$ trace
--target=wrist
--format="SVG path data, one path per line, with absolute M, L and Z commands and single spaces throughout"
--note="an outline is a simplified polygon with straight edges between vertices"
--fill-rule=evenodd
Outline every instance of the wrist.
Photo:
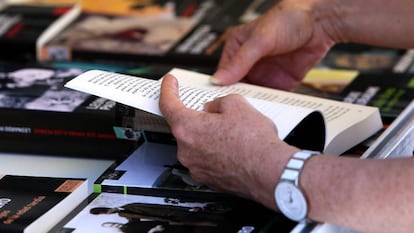
M 284 168 L 291 156 L 301 149 L 294 147 L 287 144 L 279 145 L 281 144 L 272 144 L 267 150 L 266 155 L 262 158 L 265 158 L 265 161 L 260 161 L 260 166 L 257 172 L 258 172 L 256 182 L 258 186 L 255 190 L 251 190 L 253 199 L 261 203 L 269 208 L 277 211 L 278 209 L 273 198 L 274 194 L 274 189 L 279 180 L 280 179 L 275 179 L 280 177 Z
M 309 205 L 307 196 L 300 182 L 301 178 L 302 171 L 303 171 L 307 161 L 312 157 L 321 153 L 317 151 L 302 150 L 293 154 L 293 155 L 288 161 L 283 170 L 279 181 L 276 186 L 274 190 L 274 195 L 275 201 L 280 211 L 287 217 L 292 220 L 297 221 L 302 221 L 308 218 L 309 209 Z
M 331 0 L 312 0 L 308 2 L 308 9 L 311 13 L 314 21 L 317 27 L 318 27 L 331 39 L 333 43 L 338 43 L 347 42 L 351 39 L 347 35 L 348 30 L 345 18 L 346 20 L 351 14 L 352 8 L 348 8 L 346 3 L 345 5 L 343 1 Z M 306 0 L 303 2 L 307 2 Z

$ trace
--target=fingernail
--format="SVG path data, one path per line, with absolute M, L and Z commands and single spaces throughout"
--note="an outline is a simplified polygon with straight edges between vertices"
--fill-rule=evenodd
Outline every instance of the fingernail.
M 221 80 L 213 76 L 210 78 L 210 81 L 212 84 L 219 85 L 221 84 Z

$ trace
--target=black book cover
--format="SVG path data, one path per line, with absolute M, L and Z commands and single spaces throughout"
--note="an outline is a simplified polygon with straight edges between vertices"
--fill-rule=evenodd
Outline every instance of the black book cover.
M 126 153 L 136 143 L 132 140 L 126 140 L 121 134 L 125 129 L 122 120 L 127 109 L 115 102 L 69 89 L 63 86 L 66 82 L 83 72 L 85 70 L 73 68 L 67 69 L 52 68 L 38 64 L 6 63 L 0 63 L 0 115 L 0 136 L 3 140 L 0 144 L 0 150 L 7 151 L 68 154 L 77 152 L 81 154 L 92 153 L 96 149 L 95 155 L 110 155 Z
M 5 233 L 24 232 L 45 232 L 51 229 L 55 225 L 67 214 L 79 204 L 88 196 L 87 185 L 86 181 L 82 179 L 72 179 L 49 177 L 19 176 L 11 175 L 0 175 L 0 231 Z
M 57 20 L 72 8 L 69 6 L 56 6 L 15 4 L 7 6 L 0 11 L 0 43 L 1 53 L 0 58 L 10 60 L 27 61 L 36 60 L 36 45 L 37 41 L 43 32 Z
M 370 73 L 361 73 L 347 86 L 344 89 L 341 93 L 344 101 L 347 102 L 378 107 L 382 116 L 384 123 L 391 123 L 414 98 L 414 75 L 407 73 L 397 73 L 385 72 L 376 74 Z

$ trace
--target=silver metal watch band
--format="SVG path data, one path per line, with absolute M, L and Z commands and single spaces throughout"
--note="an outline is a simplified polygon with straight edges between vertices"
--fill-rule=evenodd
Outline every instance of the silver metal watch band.
M 274 193 L 276 203 L 282 213 L 287 217 L 292 220 L 297 221 L 301 221 L 306 220 L 308 213 L 308 206 L 307 199 L 300 186 L 299 181 L 301 173 L 307 159 L 308 159 L 314 155 L 320 154 L 321 152 L 305 150 L 297 152 L 290 158 L 283 171 L 281 175 L 279 183 L 276 185 Z
M 320 154 L 320 152 L 307 150 L 302 150 L 300 151 L 295 153 L 289 160 L 285 167 L 284 171 L 283 171 L 280 179 L 283 180 L 287 181 L 292 182 L 297 186 L 299 186 L 299 178 L 306 160 L 311 157 L 311 156 Z

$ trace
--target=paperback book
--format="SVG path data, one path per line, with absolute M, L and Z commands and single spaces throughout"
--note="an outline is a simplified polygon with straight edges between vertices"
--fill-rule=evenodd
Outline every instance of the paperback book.
M 293 229 L 293 223 L 282 216 L 258 204 L 236 198 L 232 200 L 203 200 L 202 198 L 192 199 L 180 198 L 176 197 L 143 195 L 134 195 L 114 193 L 99 193 L 92 197 L 91 202 L 82 209 L 56 232 L 62 233 L 93 232 L 100 232 L 104 233 L 115 232 L 169 232 L 192 233 L 200 232 L 205 233 L 232 233 L 243 232 L 247 233 L 264 232 L 267 226 L 274 224 L 279 224 L 279 229 L 286 228 Z
M 0 175 L 0 231 L 10 233 L 33 233 L 46 232 L 53 228 L 57 223 L 79 205 L 82 201 L 88 197 L 87 181 L 83 179 L 74 179 L 47 177 Z
M 76 68 L 66 69 L 52 68 L 38 64 L 6 63 L 0 63 L 0 112 L 2 116 L 0 120 L 0 135 L 2 139 L 0 143 L 0 150 L 12 152 L 39 153 L 62 155 L 117 156 L 122 156 L 130 153 L 135 142 L 131 140 L 119 139 L 124 137 L 120 136 L 125 129 L 122 123 L 122 106 L 118 105 L 113 101 L 69 89 L 63 86 L 66 82 L 84 71 Z
M 339 155 L 372 135 L 383 127 L 378 108 L 353 104 L 267 88 L 244 83 L 239 83 L 228 86 L 214 86 L 209 81 L 211 76 L 191 71 L 174 68 L 170 73 L 178 79 L 180 86 L 180 98 L 187 107 L 197 110 L 202 110 L 205 102 L 230 93 L 237 93 L 245 96 L 246 100 L 260 112 L 271 119 L 277 127 L 280 138 L 300 148 L 323 151 L 330 154 Z M 160 86 L 160 80 L 152 80 L 109 72 L 95 70 L 84 73 L 68 82 L 65 86 L 81 91 L 113 100 L 120 103 L 151 113 L 158 116 L 162 116 L 158 106 Z
M 79 60 L 87 61 L 94 60 L 115 60 L 147 62 L 172 62 L 167 55 L 173 46 L 192 30 L 198 21 L 194 18 L 176 17 L 172 18 L 158 17 L 131 17 L 84 12 L 70 25 L 61 33 L 44 45 L 38 52 L 38 58 L 42 61 Z
M 171 197 L 177 196 L 190 198 L 194 197 L 214 199 L 225 195 L 221 193 L 215 192 L 207 187 L 194 181 L 186 168 L 179 163 L 176 156 L 177 147 L 174 138 L 172 134 L 146 131 L 142 131 L 141 133 L 145 141 L 130 155 L 116 167 L 108 169 L 94 184 L 94 191 L 98 193 L 103 192 L 119 193 L 139 195 L 150 195 L 154 196 L 165 195 Z

